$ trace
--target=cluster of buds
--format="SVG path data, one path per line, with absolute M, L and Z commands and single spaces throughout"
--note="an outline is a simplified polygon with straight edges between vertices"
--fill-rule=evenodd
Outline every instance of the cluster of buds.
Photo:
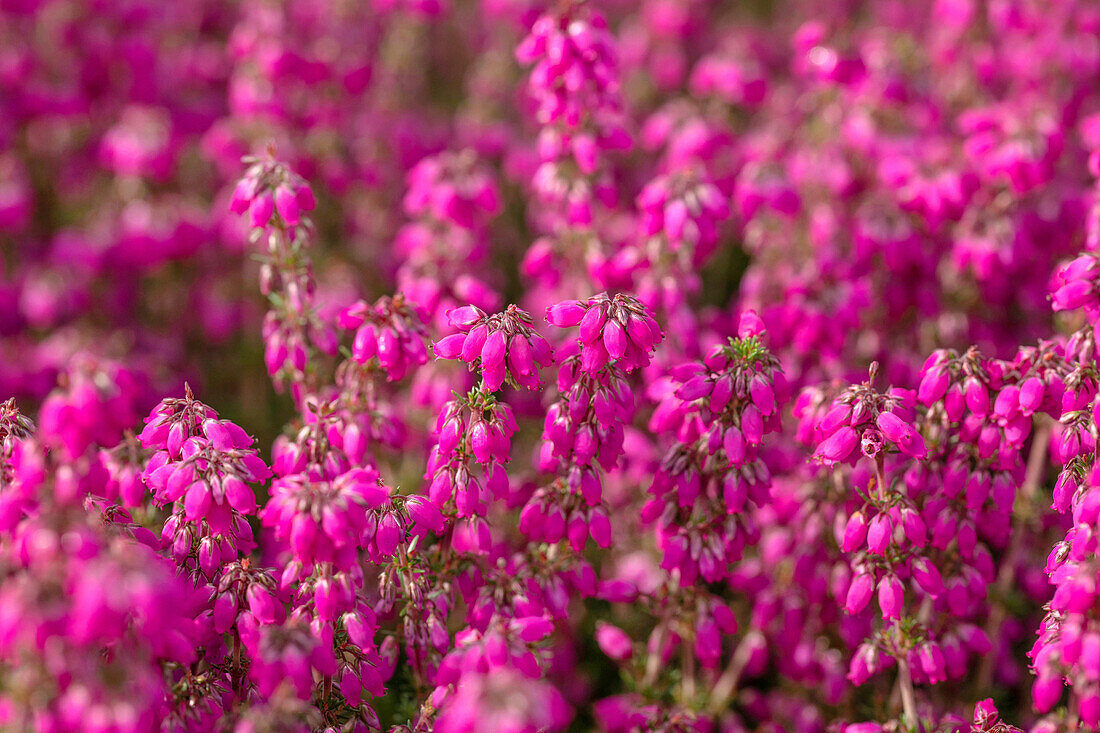
M 439 221 L 448 221 L 463 228 L 472 229 L 481 217 L 495 217 L 502 209 L 501 196 L 490 170 L 478 162 L 475 152 L 468 149 L 456 153 L 449 152 L 423 159 L 412 168 L 407 177 L 408 189 L 403 201 L 403 209 L 411 216 L 420 217 L 425 215 Z
M 435 729 L 457 733 L 473 725 L 490 725 L 496 730 L 558 730 L 571 718 L 568 706 L 556 688 L 541 681 L 542 672 L 537 645 L 553 632 L 553 623 L 540 615 L 513 619 L 493 625 L 483 632 L 468 628 L 457 635 L 454 649 L 444 657 L 436 677 L 438 686 L 432 697 L 439 710 Z M 499 691 L 509 690 L 508 699 L 499 699 Z M 516 696 L 514 691 L 523 689 L 524 693 Z
M 174 505 L 173 513 L 165 523 L 162 535 L 178 562 L 194 560 L 206 578 L 213 578 L 220 566 L 255 548 L 247 517 L 256 513 L 256 497 L 249 484 L 265 481 L 272 474 L 252 446 L 255 440 L 232 422 L 218 419 L 216 412 L 194 398 L 188 386 L 184 398 L 166 398 L 152 410 L 139 437 L 143 446 L 154 453 L 146 465 L 143 477 L 160 505 Z
M 298 227 L 303 221 L 303 213 L 315 209 L 315 201 L 311 188 L 302 178 L 275 159 L 273 149 L 263 156 L 248 156 L 244 160 L 248 168 L 234 190 L 229 208 L 235 214 L 244 214 L 247 210 L 250 226 L 255 229 L 264 229 L 270 225 L 273 213 L 278 215 L 280 225 L 285 228 Z
M 1071 685 L 1082 723 L 1091 727 L 1100 726 L 1100 664 L 1096 655 L 1100 650 L 1100 618 L 1094 608 L 1098 598 L 1096 580 L 1100 572 L 1096 549 L 1096 537 L 1100 521 L 1100 468 L 1093 467 L 1081 481 L 1081 487 L 1072 497 L 1072 527 L 1051 552 L 1045 568 L 1055 589 L 1048 611 L 1039 628 L 1038 637 L 1029 654 L 1036 677 L 1032 690 L 1034 705 L 1041 712 L 1047 712 L 1062 699 L 1064 685 Z
M 538 166 L 531 177 L 531 197 L 540 205 L 530 208 L 536 227 L 546 236 L 537 239 L 526 255 L 522 269 L 532 278 L 552 287 L 566 277 L 588 278 L 589 282 L 603 282 L 595 275 L 603 259 L 601 236 L 598 232 L 599 213 L 615 206 L 619 196 L 608 154 L 629 149 L 633 143 L 623 119 L 616 41 L 604 18 L 588 5 L 570 3 L 541 15 L 515 51 L 520 64 L 533 65 L 527 85 L 539 131 L 537 143 Z
M 484 262 L 488 252 L 488 223 L 501 212 L 501 196 L 491 169 L 470 148 L 457 152 L 449 151 L 425 158 L 415 165 L 407 176 L 408 188 L 403 200 L 404 211 L 412 220 L 397 233 L 395 245 L 403 258 L 396 276 L 398 288 L 427 313 L 427 320 L 441 330 L 447 326 L 446 313 L 463 303 L 472 303 L 484 309 L 493 310 L 501 304 L 499 294 L 483 280 L 478 267 Z
M 436 426 L 437 440 L 429 455 L 425 475 L 428 486 L 428 500 L 446 515 L 464 519 L 475 536 L 487 540 L 487 528 L 482 520 L 491 499 L 507 494 L 508 480 L 503 465 L 510 460 L 510 439 L 518 427 L 510 407 L 479 387 L 448 402 L 440 413 Z
M 591 504 L 599 501 L 599 482 L 595 469 L 598 465 L 608 472 L 613 469 L 622 453 L 624 441 L 623 425 L 628 424 L 634 413 L 634 396 L 624 375 L 617 367 L 609 366 L 597 373 L 586 372 L 581 369 L 580 358 L 574 355 L 563 359 L 560 364 L 557 382 L 559 397 L 548 409 L 543 426 L 543 444 L 539 464 L 540 469 L 550 472 L 560 472 L 567 467 L 571 483 L 584 494 Z M 586 475 L 595 477 L 595 486 L 587 487 Z
M 304 251 L 312 234 L 310 223 L 302 214 L 314 208 L 314 197 L 307 183 L 274 157 L 274 150 L 269 149 L 265 156 L 245 158 L 249 167 L 234 192 L 231 209 L 235 214 L 248 211 L 252 234 L 251 241 L 257 242 L 266 236 L 266 250 L 260 270 L 260 289 L 272 305 L 264 320 L 265 363 L 277 386 L 291 384 L 296 399 L 302 399 L 311 388 L 309 372 L 311 350 L 318 349 L 329 354 L 336 353 L 337 341 L 333 328 L 320 317 L 314 305 L 315 285 L 312 263 Z
M 607 510 L 602 504 L 602 472 L 613 471 L 623 454 L 624 438 L 623 426 L 629 424 L 634 412 L 634 398 L 623 372 L 611 365 L 594 375 L 580 370 L 580 358 L 574 354 L 560 362 L 557 383 L 559 398 L 548 408 L 543 427 L 543 442 L 538 464 L 540 469 L 558 477 L 549 483 L 538 488 L 529 498 L 520 515 L 520 530 L 531 539 L 551 543 L 567 538 L 577 553 L 583 549 L 589 535 L 600 548 L 610 546 L 613 530 Z
M 565 479 L 560 478 L 536 490 L 527 501 L 520 515 L 519 528 L 531 540 L 553 544 L 567 539 L 576 553 L 582 552 L 589 537 L 601 548 L 610 547 L 612 540 L 612 526 L 607 509 L 599 504 L 598 481 L 595 473 L 589 473 L 598 492 L 589 494 L 595 503 L 589 504 L 583 494 L 578 495 L 576 489 Z
M 275 479 L 270 488 L 271 498 L 259 515 L 265 526 L 271 527 L 279 540 L 288 542 L 300 577 L 306 577 L 317 564 L 333 565 L 340 570 L 349 571 L 358 566 L 357 551 L 362 547 L 368 524 L 368 511 L 382 506 L 389 498 L 390 490 L 382 484 L 375 471 L 359 467 L 332 479 L 312 479 L 306 475 L 296 474 Z
M 339 397 L 323 401 L 307 400 L 301 422 L 291 436 L 283 435 L 277 437 L 272 448 L 272 469 L 278 477 L 301 475 L 311 480 L 331 480 L 353 469 L 352 456 L 359 458 L 366 456 L 365 436 L 350 419 Z
M 692 267 L 701 267 L 709 258 L 718 242 L 718 226 L 731 215 L 728 201 L 714 184 L 702 177 L 703 173 L 695 168 L 688 168 L 682 171 L 661 175 L 646 185 L 636 199 L 641 219 L 639 223 L 641 236 L 654 242 L 653 255 L 682 257 L 683 264 Z
M 1072 522 L 1063 539 L 1050 550 L 1044 569 L 1054 590 L 1029 655 L 1035 679 L 1032 688 L 1033 707 L 1042 714 L 1051 711 L 1062 700 L 1065 686 L 1071 687 L 1072 706 L 1081 725 L 1094 729 L 1100 726 L 1100 664 L 1096 662 L 1100 647 L 1100 619 L 1095 612 L 1097 579 L 1100 575 L 1095 540 L 1100 521 L 1100 470 L 1096 463 L 1099 408 L 1095 355 L 1096 296 L 1093 282 L 1097 263 L 1093 252 L 1085 252 L 1056 273 L 1052 306 L 1055 311 L 1083 309 L 1088 324 L 1062 344 L 1040 344 L 1040 348 L 1026 350 L 1037 376 L 1042 379 L 1029 402 L 1058 419 L 1051 452 L 1062 468 L 1053 489 L 1053 508 L 1061 513 L 1070 512 Z M 1041 721 L 1035 730 L 1055 730 L 1060 716 L 1054 714 Z M 1020 387 L 1020 402 L 1024 401 L 1024 389 Z
M 650 488 L 652 497 L 642 510 L 643 520 L 658 522 L 659 542 L 665 552 L 662 566 L 668 571 L 678 570 L 682 584 L 692 584 L 700 574 L 709 583 L 724 578 L 732 561 L 738 560 L 752 529 L 747 525 L 746 503 L 750 499 L 759 506 L 767 503 L 771 476 L 759 453 L 765 434 L 780 430 L 780 405 L 786 401 L 787 385 L 778 361 L 763 343 L 764 334 L 757 315 L 749 311 L 742 317 L 738 337 L 712 349 L 703 361 L 686 363 L 671 370 L 664 398 L 650 419 L 650 430 L 674 437 Z
M 624 249 L 617 258 L 640 270 L 637 276 L 638 293 L 645 302 L 660 306 L 667 312 L 676 312 L 679 320 L 687 321 L 694 320 L 690 314 L 689 299 L 701 289 L 700 271 L 714 253 L 719 241 L 719 228 L 730 215 L 729 199 L 708 178 L 701 165 L 691 165 L 674 172 L 660 175 L 644 187 L 636 201 L 639 212 L 638 239 Z M 689 344 L 695 334 L 676 329 L 677 336 Z
M 109 360 L 78 354 L 70 361 L 56 388 L 51 391 L 42 402 L 37 421 L 40 428 L 40 437 L 51 450 L 65 456 L 74 463 L 89 459 L 88 452 L 94 446 L 109 446 L 115 444 L 124 431 L 131 429 L 141 414 L 138 407 L 139 399 L 146 404 L 140 377 L 129 368 Z
M 385 682 L 394 672 L 397 654 L 393 639 L 380 650 L 374 641 L 379 625 L 375 610 L 365 599 L 364 560 L 384 564 L 404 545 L 411 523 L 373 466 L 351 468 L 346 454 L 333 442 L 346 440 L 344 420 L 333 404 L 315 405 L 309 423 L 300 430 L 295 442 L 286 441 L 274 460 L 278 476 L 270 487 L 271 498 L 260 514 L 261 521 L 285 547 L 279 588 L 290 595 L 291 614 L 283 624 L 241 629 L 241 640 L 254 659 L 250 673 L 261 696 L 275 695 L 285 676 L 296 696 L 306 701 L 319 694 L 328 698 L 334 685 L 341 695 L 325 709 L 332 718 L 347 721 L 348 730 L 381 731 L 377 713 L 364 702 L 364 695 L 385 695 Z
M 530 537 L 553 543 L 567 537 L 579 553 L 589 535 L 601 547 L 611 542 L 611 527 L 606 510 L 602 506 L 602 481 L 599 473 L 613 470 L 623 454 L 624 426 L 634 417 L 634 399 L 625 373 L 649 363 L 650 354 L 660 338 L 660 330 L 641 303 L 630 296 L 599 294 L 586 302 L 567 301 L 548 308 L 547 321 L 562 329 L 580 324 L 580 337 L 563 347 L 558 376 L 559 398 L 547 409 L 539 467 L 559 477 L 536 490 L 529 498 L 521 515 L 521 529 Z M 633 330 L 644 329 L 644 339 L 630 340 L 623 324 L 634 324 Z M 605 340 L 610 345 L 613 357 L 604 346 Z
M 269 570 L 253 566 L 250 560 L 246 558 L 225 564 L 216 582 L 211 586 L 211 617 L 216 633 L 226 633 L 233 626 L 240 627 L 251 623 L 260 625 L 281 624 L 286 620 L 286 610 L 275 579 Z M 245 614 L 250 614 L 250 619 L 241 618 Z
M 537 116 L 542 129 L 539 140 L 540 157 L 545 161 L 556 161 L 569 155 L 583 174 L 590 175 L 599 169 L 601 150 L 627 148 L 631 140 L 623 125 L 615 43 L 603 17 L 584 6 L 573 5 L 560 15 L 546 14 L 534 22 L 530 33 L 517 48 L 516 57 L 522 64 L 533 64 L 528 89 L 538 105 Z
M 511 438 L 518 428 L 514 414 L 510 406 L 495 399 L 493 395 L 476 388 L 466 395 L 450 402 L 437 418 L 438 454 L 448 459 L 464 455 L 473 457 L 478 464 L 487 465 L 491 463 L 504 464 L 510 460 Z
M 402 380 L 413 368 L 427 363 L 426 331 L 415 309 L 400 293 L 393 296 L 383 296 L 372 305 L 360 300 L 342 311 L 338 318 L 340 328 L 355 332 L 351 349 L 352 359 L 359 364 L 377 363 L 391 381 Z
M 549 343 L 532 327 L 533 321 L 530 315 L 515 305 L 510 305 L 501 313 L 488 315 L 478 307 L 470 305 L 454 309 L 447 315 L 451 324 L 461 332 L 448 336 L 435 343 L 434 350 L 437 358 L 458 359 L 467 363 L 471 371 L 480 370 L 483 388 L 490 392 L 498 391 L 506 381 L 513 386 L 533 390 L 541 386 L 539 368 L 549 366 L 554 359 Z
M 1010 465 L 1031 434 L 1033 418 L 1042 412 L 1055 417 L 1060 414 L 1066 389 L 1067 364 L 1051 343 L 1041 343 L 1036 347 L 1021 348 L 1012 362 L 984 359 L 975 347 L 960 355 L 950 350 L 939 350 L 930 356 L 922 369 L 918 400 L 933 411 L 933 417 L 940 416 L 946 424 L 957 425 L 959 442 L 976 446 L 978 460 Z
M 842 567 L 834 592 L 850 614 L 861 614 L 876 593 L 883 626 L 859 648 L 851 663 L 849 679 L 859 685 L 897 661 L 901 687 L 909 687 L 906 714 L 914 716 L 911 684 L 935 684 L 973 674 L 968 665 L 968 656 L 986 657 L 995 649 L 990 639 L 1001 631 L 999 621 L 984 629 L 976 625 L 987 618 L 990 587 L 999 597 L 1009 593 L 1024 538 L 1013 524 L 1012 505 L 1022 498 L 1028 513 L 1038 511 L 1043 499 L 1035 494 L 1049 442 L 1050 418 L 1062 415 L 1063 432 L 1055 444 L 1055 455 L 1065 452 L 1073 464 L 1058 482 L 1071 495 L 1081 463 L 1078 437 L 1084 404 L 1096 392 L 1067 360 L 1063 345 L 1042 341 L 1035 347 L 1021 347 L 1011 361 L 983 358 L 975 347 L 961 354 L 948 349 L 935 352 L 924 362 L 916 394 L 894 391 L 890 395 L 901 398 L 901 417 L 910 431 L 915 423 L 928 439 L 888 463 L 880 450 L 868 452 L 864 433 L 863 453 L 874 460 L 874 486 L 837 517 L 836 538 L 841 550 L 850 555 L 850 574 Z M 1033 653 L 1043 660 L 1035 690 L 1037 707 L 1046 711 L 1061 695 L 1057 641 L 1062 613 L 1049 613 Z M 850 414 L 848 405 L 839 410 L 837 400 L 831 410 L 812 410 L 816 436 L 836 435 Z M 1010 730 L 986 711 L 973 730 Z M 819 446 L 818 456 L 842 461 L 847 450 L 830 453 L 825 442 Z M 1008 553 L 1007 565 L 996 573 L 995 552 Z M 853 405 L 852 413 L 876 399 L 868 393 Z M 997 638 L 996 656 L 1004 653 L 1003 641 Z M 1030 454 L 1026 467 L 1023 458 L 1030 438 Z M 1044 429 L 1032 434 L 1036 420 Z M 1070 442 L 1068 452 L 1057 447 Z M 1044 591 L 1030 590 L 1036 598 Z
M 885 394 L 876 392 L 871 386 L 879 369 L 876 362 L 870 368 L 868 381 L 851 387 L 837 397 L 832 406 L 818 421 L 815 430 L 819 438 L 813 455 L 825 465 L 848 462 L 853 464 L 861 454 L 881 462 L 887 453 L 900 453 L 917 461 L 927 457 L 927 449 L 923 438 L 914 425 L 915 394 L 895 387 Z
M 663 332 L 638 298 L 620 293 L 610 296 L 606 293 L 601 293 L 584 301 L 563 301 L 547 309 L 547 321 L 552 325 L 563 329 L 578 326 L 581 367 L 584 372 L 595 373 L 612 363 L 626 373 L 649 365 L 652 351 L 663 339 Z

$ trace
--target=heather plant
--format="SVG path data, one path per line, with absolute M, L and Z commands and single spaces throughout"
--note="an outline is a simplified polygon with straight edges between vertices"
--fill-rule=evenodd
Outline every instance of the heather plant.
M 0 731 L 273 732 L 1053 733 L 1100 730 L 1100 364 L 1100 8 L 1084 0 L 960 0 L 713 3 L 702 0 L 376 0 L 354 3 L 313 0 L 0 0 L 0 475 Z

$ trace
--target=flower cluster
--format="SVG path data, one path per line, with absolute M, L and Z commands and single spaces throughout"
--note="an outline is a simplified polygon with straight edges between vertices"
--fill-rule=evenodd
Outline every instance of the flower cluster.
M 439 328 L 446 327 L 448 310 L 469 302 L 490 311 L 500 307 L 500 296 L 480 268 L 488 253 L 488 222 L 501 213 L 501 196 L 494 174 L 472 149 L 455 153 L 447 152 L 421 159 L 408 174 L 408 188 L 403 199 L 403 209 L 411 220 L 397 232 L 394 244 L 402 257 L 395 277 L 400 290 L 428 314 L 428 320 Z
M 151 412 L 139 437 L 143 447 L 153 452 L 144 466 L 143 480 L 152 491 L 157 504 L 172 507 L 172 514 L 163 527 L 163 540 L 170 545 L 177 562 L 195 561 L 206 578 L 212 578 L 222 565 L 252 551 L 255 545 L 247 516 L 256 514 L 257 504 L 252 484 L 265 481 L 272 474 L 252 445 L 255 440 L 232 422 L 217 419 L 217 413 L 194 398 L 188 386 L 184 397 L 163 400 Z
M 533 65 L 529 81 L 529 91 L 536 104 L 536 117 L 541 127 L 537 149 L 542 165 L 536 176 L 536 185 L 549 198 L 567 206 L 570 223 L 587 223 L 591 221 L 590 201 L 591 189 L 584 179 L 600 170 L 602 151 L 628 148 L 631 141 L 623 123 L 615 43 L 603 17 L 583 6 L 569 7 L 560 14 L 545 14 L 532 25 L 530 33 L 517 48 L 516 57 L 521 63 Z M 563 170 L 564 160 L 569 160 L 582 175 L 575 177 Z
M 427 362 L 428 355 L 425 340 L 425 330 L 417 315 L 404 298 L 399 294 L 394 297 L 384 296 L 372 305 L 359 301 L 341 312 L 338 323 L 341 327 L 355 333 L 352 343 L 352 359 L 359 364 L 366 364 L 375 359 L 390 380 L 400 380 L 412 369 Z
M 434 349 L 437 358 L 462 360 L 468 364 L 471 370 L 480 370 L 483 388 L 491 392 L 498 391 L 507 379 L 510 384 L 536 390 L 540 384 L 539 368 L 548 366 L 552 360 L 552 350 L 549 344 L 533 327 L 531 315 L 512 304 L 503 312 L 489 316 L 478 307 L 470 305 L 452 310 L 448 315 L 450 324 L 462 332 L 444 338 L 435 344 Z
M 578 327 L 581 370 L 595 374 L 612 363 L 626 373 L 648 365 L 653 350 L 663 339 L 663 333 L 642 302 L 630 295 L 601 293 L 585 301 L 564 301 L 547 308 L 547 320 L 551 325 L 561 328 Z
M 643 520 L 658 521 L 658 543 L 663 552 L 662 568 L 677 572 L 681 585 L 693 585 L 700 576 L 710 584 L 726 577 L 730 564 L 740 558 L 751 530 L 744 522 L 747 501 L 766 505 L 771 479 L 769 469 L 759 455 L 765 433 L 780 432 L 780 405 L 785 404 L 787 386 L 779 363 L 763 344 L 764 333 L 757 331 L 758 318 L 752 312 L 744 314 L 738 337 L 713 349 L 702 362 L 686 363 L 671 370 L 665 396 L 649 421 L 654 433 L 671 435 L 674 439 L 654 476 L 650 492 L 654 497 L 643 507 Z

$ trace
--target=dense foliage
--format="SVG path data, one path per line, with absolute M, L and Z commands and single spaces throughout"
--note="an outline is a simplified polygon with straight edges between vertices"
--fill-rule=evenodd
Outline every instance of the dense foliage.
M 235 731 L 849 733 L 1100 731 L 1100 362 L 1100 5 L 1091 0 L 860 0 L 723 3 L 703 0 L 0 0 L 0 618 L 0 731 Z

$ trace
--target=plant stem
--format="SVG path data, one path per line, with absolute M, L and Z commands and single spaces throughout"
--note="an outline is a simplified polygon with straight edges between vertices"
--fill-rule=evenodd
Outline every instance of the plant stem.
M 661 620 L 657 629 L 657 637 L 654 650 L 649 656 L 647 660 L 645 673 L 642 683 L 642 687 L 648 687 L 654 683 L 661 669 L 665 638 L 667 633 L 668 618 L 666 614 Z
M 880 454 L 875 458 L 876 482 L 876 494 L 881 501 L 885 502 L 887 496 L 886 479 L 884 463 L 884 457 Z
M 899 675 L 898 680 L 902 701 L 903 711 L 908 723 L 912 726 L 916 726 L 918 721 L 914 696 L 914 690 L 907 659 L 898 659 Z
M 681 645 L 681 661 L 683 670 L 682 683 L 682 700 L 684 705 L 691 708 L 695 695 L 695 664 L 694 645 L 687 643 L 686 639 Z
M 711 714 L 716 714 L 721 711 L 736 692 L 742 671 L 748 662 L 751 651 L 748 634 L 741 641 L 731 657 L 727 666 L 712 688 L 708 710 Z

